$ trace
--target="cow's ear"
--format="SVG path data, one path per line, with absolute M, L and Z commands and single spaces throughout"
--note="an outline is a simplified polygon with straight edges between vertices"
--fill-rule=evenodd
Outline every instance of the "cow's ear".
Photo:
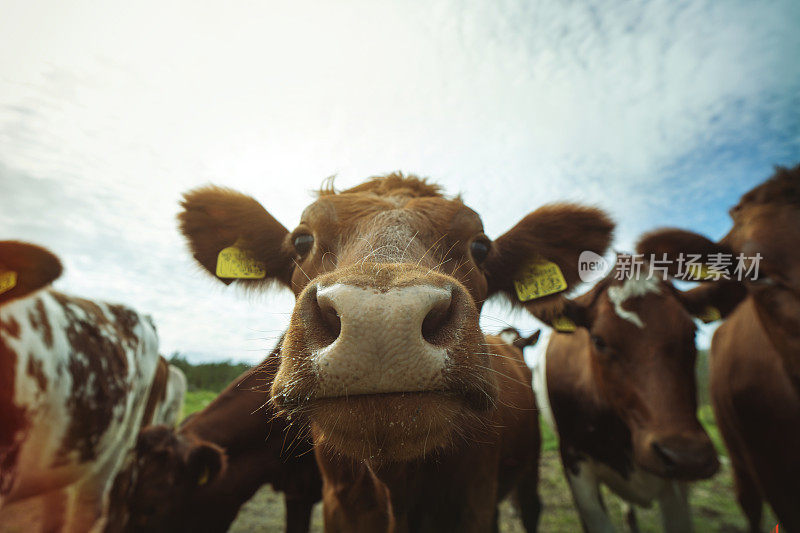
M 527 337 L 520 337 L 513 341 L 512 345 L 520 349 L 530 346 L 534 346 L 538 341 L 542 330 L 538 330 Z
M 266 281 L 277 281 L 290 286 L 291 268 L 294 253 L 287 245 L 288 230 L 274 218 L 253 198 L 233 190 L 215 186 L 207 186 L 185 193 L 181 204 L 183 209 L 178 216 L 180 230 L 187 240 L 194 258 L 210 273 L 227 284 L 237 279 L 245 283 L 256 283 Z
M 575 300 L 563 298 L 560 313 L 555 315 L 543 318 L 543 321 L 556 331 L 562 333 L 572 333 L 576 331 L 580 328 L 590 329 L 592 325 L 591 309 Z
M 706 323 L 710 323 L 727 317 L 747 295 L 747 290 L 743 282 L 732 280 L 720 280 L 715 282 L 705 283 L 687 291 L 676 290 L 678 298 L 688 313 Z
M 202 486 L 214 481 L 223 474 L 226 466 L 226 456 L 222 448 L 212 443 L 202 443 L 192 446 L 187 455 L 186 460 L 186 469 L 191 484 L 195 486 Z
M 57 257 L 45 249 L 34 245 L 15 241 L 0 241 L 0 305 L 26 296 L 49 285 L 61 275 L 62 269 L 61 263 Z
M 639 241 L 637 245 L 637 252 L 649 260 L 651 257 L 659 261 L 664 259 L 668 260 L 668 272 L 672 275 L 677 275 L 682 263 L 679 259 L 682 257 L 687 259 L 691 257 L 699 264 L 705 264 L 714 263 L 713 256 L 723 255 L 732 258 L 734 257 L 732 249 L 723 244 L 715 242 L 697 233 L 675 228 L 664 228 L 647 233 Z M 727 271 L 728 276 L 733 272 Z
M 502 293 L 514 304 L 523 306 L 536 316 L 546 322 L 560 315 L 565 302 L 563 295 L 579 281 L 579 258 L 582 252 L 587 251 L 600 255 L 605 253 L 612 239 L 614 227 L 612 220 L 600 209 L 570 204 L 552 204 L 540 208 L 524 217 L 518 224 L 494 241 L 485 265 L 489 287 L 489 296 Z M 542 295 L 554 289 L 558 291 Z

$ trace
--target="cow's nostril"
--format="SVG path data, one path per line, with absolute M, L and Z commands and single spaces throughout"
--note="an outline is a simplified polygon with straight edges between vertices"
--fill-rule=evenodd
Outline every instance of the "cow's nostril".
M 332 343 L 339 337 L 341 330 L 341 322 L 338 311 L 331 299 L 324 294 L 319 294 L 323 291 L 314 290 L 311 296 L 312 301 L 316 303 L 315 309 L 316 321 L 319 330 L 315 336 L 324 345 L 328 345 Z
M 657 442 L 653 442 L 651 446 L 654 452 L 668 470 L 674 469 L 677 465 L 677 457 L 675 453 L 668 448 L 663 446 Z
M 319 302 L 319 307 L 322 319 L 327 331 L 333 339 L 337 339 L 341 331 L 341 323 L 338 312 L 336 310 L 330 302 Z
M 447 337 L 448 326 L 452 320 L 454 305 L 453 291 L 449 291 L 450 293 L 434 303 L 423 320 L 421 329 L 423 338 L 430 344 L 438 345 L 445 341 Z

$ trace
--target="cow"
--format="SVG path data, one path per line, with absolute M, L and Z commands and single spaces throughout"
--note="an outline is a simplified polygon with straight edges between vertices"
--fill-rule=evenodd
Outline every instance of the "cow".
M 3 241 L 0 245 L 0 398 L 0 529 L 29 517 L 19 515 L 17 503 L 34 497 L 46 509 L 37 524 L 27 523 L 28 530 L 83 532 L 99 530 L 104 524 L 110 486 L 128 451 L 135 443 L 158 358 L 158 338 L 151 319 L 125 306 L 91 301 L 60 293 L 47 287 L 60 275 L 62 268 L 58 259 L 45 249 L 21 242 Z
M 262 485 L 271 484 L 274 489 L 285 493 L 286 529 L 288 533 L 308 532 L 312 508 L 321 498 L 321 483 L 306 425 L 301 421 L 287 422 L 266 405 L 265 395 L 277 370 L 278 349 L 262 363 L 247 371 L 234 381 L 204 409 L 190 417 L 177 429 L 162 425 L 147 427 L 140 433 L 134 453 L 132 483 L 120 496 L 126 503 L 123 532 L 162 532 L 183 531 L 226 532 L 241 507 Z
M 483 302 L 494 295 L 544 316 L 560 308 L 563 292 L 578 283 L 578 256 L 584 249 L 602 254 L 609 244 L 614 224 L 600 209 L 569 204 L 555 204 L 538 208 L 493 242 L 485 235 L 479 214 L 426 180 L 397 173 L 370 179 L 343 192 L 324 187 L 290 233 L 253 198 L 229 189 L 209 186 L 185 193 L 179 225 L 197 262 L 220 280 L 256 289 L 275 284 L 291 289 L 296 301 L 280 353 L 280 366 L 270 390 L 271 401 L 288 417 L 308 416 L 323 477 L 323 502 L 327 531 L 490 531 L 493 526 L 497 502 L 536 467 L 539 439 L 534 400 L 521 354 L 482 334 L 478 321 Z M 526 528 L 535 530 L 539 506 L 535 491 L 527 490 L 528 501 L 521 501 Z M 375 522 L 364 525 L 364 505 Z
M 185 374 L 177 367 L 169 363 L 164 357 L 160 355 L 157 368 L 143 416 L 142 427 L 153 425 L 160 425 L 175 426 L 179 421 L 182 414 L 184 401 L 187 389 L 187 380 Z
M 616 267 L 588 292 L 568 302 L 562 314 L 561 331 L 548 332 L 535 352 L 534 385 L 541 414 L 558 436 L 561 462 L 585 532 L 609 532 L 615 530 L 605 510 L 599 485 L 604 484 L 632 505 L 650 506 L 653 501 L 659 502 L 665 532 L 692 531 L 686 482 L 711 477 L 720 466 L 712 442 L 696 417 L 695 325 L 691 317 L 702 314 L 707 305 L 705 291 L 680 291 L 666 279 L 650 272 L 646 262 L 639 273 L 626 272 L 621 266 L 630 263 L 631 256 L 620 255 Z M 635 516 L 631 511 L 627 517 L 635 529 Z
M 797 452 L 800 447 L 800 246 L 800 165 L 790 169 L 778 167 L 773 176 L 746 194 L 730 212 L 733 222 L 732 230 L 718 243 L 684 230 L 666 229 L 654 232 L 639 245 L 643 253 L 676 257 L 680 254 L 697 254 L 710 261 L 722 254 L 736 258 L 741 253 L 747 261 L 759 254 L 758 273 L 751 269 L 748 276 L 740 276 L 729 268 L 725 274 L 732 280 L 706 280 L 706 285 L 716 286 L 721 306 L 733 308 L 730 315 L 713 335 L 710 364 L 710 396 L 721 434 L 729 451 L 734 474 L 737 498 L 752 531 L 760 531 L 763 501 L 767 501 L 783 527 L 789 531 L 800 531 L 800 456 Z M 739 264 L 735 258 L 731 266 Z

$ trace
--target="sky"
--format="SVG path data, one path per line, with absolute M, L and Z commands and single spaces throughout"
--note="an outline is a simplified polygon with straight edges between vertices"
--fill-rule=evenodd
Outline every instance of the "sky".
M 24 240 L 48 247 L 62 259 L 66 272 L 54 287 L 75 295 L 128 304 L 156 318 L 163 353 L 184 352 L 193 361 L 228 359 L 258 362 L 287 325 L 293 299 L 288 290 L 253 295 L 219 283 L 196 267 L 177 231 L 175 217 L 181 192 L 212 182 L 252 194 L 290 230 L 324 179 L 335 174 L 338 188 L 353 186 L 365 178 L 398 170 L 428 177 L 481 213 L 488 236 L 495 238 L 540 205 L 563 199 L 604 207 L 618 223 L 615 249 L 630 251 L 639 234 L 660 226 L 681 226 L 718 238 L 730 227 L 727 210 L 745 192 L 770 175 L 774 166 L 800 163 L 800 2 L 607 1 L 448 1 L 280 2 L 143 0 L 136 2 L 0 1 L 0 239 Z M 512 324 L 528 332 L 537 326 L 532 318 L 489 301 L 481 319 L 487 332 Z M 697 342 L 706 347 L 711 329 L 705 327 Z

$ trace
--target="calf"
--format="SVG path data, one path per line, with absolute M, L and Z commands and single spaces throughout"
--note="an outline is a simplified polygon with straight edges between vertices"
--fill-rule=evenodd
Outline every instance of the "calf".
M 103 525 L 109 489 L 127 451 L 134 445 L 158 357 L 156 332 L 149 318 L 123 306 L 99 303 L 68 296 L 46 288 L 62 272 L 58 259 L 42 248 L 22 243 L 5 241 L 0 243 L 0 276 L 6 281 L 0 290 L 0 525 L 23 520 L 10 504 L 32 497 L 41 497 L 46 509 L 40 524 L 27 524 L 28 528 L 39 527 L 43 530 L 85 532 Z
M 277 349 L 262 365 L 246 372 L 229 385 L 212 403 L 183 423 L 177 430 L 164 426 L 155 426 L 142 430 L 136 447 L 131 487 L 123 489 L 121 499 L 127 501 L 126 531 L 157 532 L 187 531 L 226 532 L 242 505 L 262 486 L 268 483 L 285 494 L 287 532 L 308 532 L 312 507 L 321 497 L 321 482 L 306 427 L 301 420 L 290 427 L 285 419 L 275 417 L 272 409 L 266 408 L 264 396 L 278 368 Z
M 565 204 L 541 207 L 493 242 L 484 234 L 480 217 L 457 198 L 446 198 L 438 187 L 420 179 L 396 174 L 369 180 L 343 192 L 326 189 L 303 213 L 299 226 L 290 233 L 251 198 L 227 189 L 208 187 L 187 193 L 180 225 L 198 262 L 227 283 L 235 277 L 261 278 L 238 281 L 255 288 L 276 282 L 292 290 L 297 300 L 280 353 L 280 367 L 271 388 L 271 400 L 290 417 L 305 415 L 310 419 L 323 473 L 326 528 L 358 531 L 361 500 L 345 497 L 355 485 L 377 487 L 369 503 L 389 514 L 387 520 L 378 519 L 377 527 L 408 531 L 490 531 L 497 501 L 529 471 L 535 469 L 538 441 L 533 394 L 527 382 L 521 379 L 527 370 L 519 353 L 507 354 L 505 342 L 487 341 L 477 323 L 484 300 L 497 295 L 542 314 L 562 304 L 560 292 L 577 282 L 577 257 L 584 249 L 602 253 L 608 245 L 614 226 L 600 210 Z M 534 497 L 523 505 L 528 529 L 534 529 L 539 501 Z M 231 258 L 238 258 L 247 268 L 229 269 Z M 355 478 L 350 463 L 367 470 Z
M 686 481 L 711 477 L 719 466 L 712 443 L 696 417 L 695 348 L 695 327 L 691 315 L 705 308 L 701 292 L 681 292 L 665 280 L 643 274 L 626 279 L 615 269 L 589 292 L 569 302 L 564 311 L 573 332 L 553 333 L 537 349 L 534 384 L 540 409 L 559 437 L 559 448 L 565 473 L 585 531 L 594 532 L 615 531 L 604 507 L 599 486 L 604 483 L 629 503 L 649 506 L 653 500 L 659 501 L 665 531 L 690 532 L 692 526 L 687 499 Z
M 701 236 L 680 230 L 663 230 L 652 234 L 639 245 L 643 252 L 661 254 L 695 253 L 708 257 L 712 254 L 730 254 L 761 255 L 758 274 L 752 273 L 743 283 L 712 281 L 722 305 L 741 303 L 715 334 L 712 342 L 710 372 L 711 398 L 721 433 L 729 450 L 736 483 L 737 498 L 747 518 L 752 531 L 760 531 L 763 499 L 767 500 L 783 526 L 789 531 L 800 531 L 800 508 L 797 504 L 800 493 L 800 381 L 800 218 L 800 165 L 791 169 L 778 168 L 775 175 L 743 196 L 738 205 L 730 211 L 735 226 L 718 244 Z

